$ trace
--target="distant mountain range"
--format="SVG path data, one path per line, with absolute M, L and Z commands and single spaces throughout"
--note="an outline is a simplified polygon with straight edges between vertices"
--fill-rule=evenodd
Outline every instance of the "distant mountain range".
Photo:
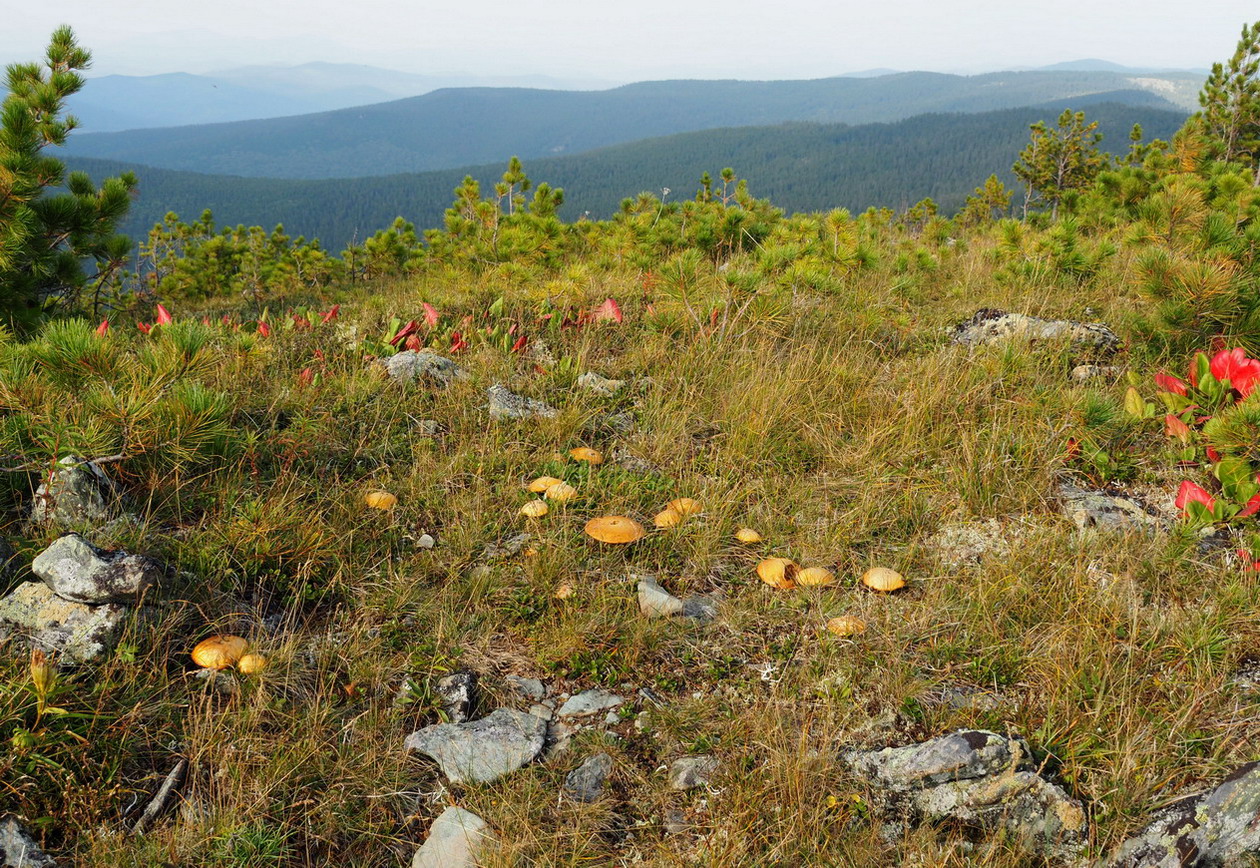
M 201 75 L 180 72 L 145 76 L 110 75 L 90 79 L 83 91 L 68 100 L 68 108 L 80 119 L 82 133 L 183 126 L 307 114 L 416 96 L 449 87 L 525 87 L 567 89 L 609 86 L 607 82 L 531 76 L 419 75 L 362 65 L 315 62 L 296 66 L 247 66 Z
M 1080 106 L 1105 100 L 1152 108 L 1190 111 L 1202 82 L 1194 73 L 1176 73 L 1140 76 L 1114 72 L 998 72 L 974 76 L 908 72 L 871 78 L 841 77 L 801 81 L 658 81 L 588 92 L 499 88 L 443 89 L 418 97 L 315 114 L 209 125 L 72 136 L 66 154 L 110 159 L 170 169 L 260 177 L 309 179 L 387 175 L 503 161 L 513 154 L 529 159 L 571 154 L 647 138 L 720 127 L 761 126 L 797 121 L 857 124 L 895 121 L 927 112 L 977 112 L 1059 102 Z
M 1029 124 L 1054 117 L 1065 107 L 1086 107 L 1105 135 L 1103 146 L 1125 152 L 1133 123 L 1142 123 L 1148 138 L 1169 138 L 1183 123 L 1187 113 L 1121 101 L 1092 104 L 1075 100 L 994 112 L 921 115 L 894 123 L 856 126 L 807 123 L 705 130 L 623 144 L 577 155 L 527 160 L 524 169 L 533 180 L 563 187 L 567 198 L 561 214 L 571 221 L 587 212 L 600 219 L 612 215 L 623 198 L 670 189 L 669 201 L 693 196 L 701 174 L 730 166 L 749 181 L 751 192 L 789 211 L 818 211 L 844 206 L 856 212 L 875 205 L 902 209 L 928 195 L 947 213 L 952 213 L 989 174 L 996 173 L 1013 185 L 1009 169 L 1029 137 Z M 189 221 L 210 207 L 221 225 L 284 225 L 291 236 L 318 237 L 334 252 L 387 226 L 400 214 L 421 228 L 439 227 L 456 187 L 467 173 L 481 180 L 483 192 L 502 174 L 506 158 L 489 164 L 424 173 L 331 180 L 285 180 L 207 175 L 75 157 L 68 162 L 98 179 L 131 168 L 139 175 L 139 195 L 124 229 L 137 241 L 170 210 Z M 1111 94 L 1135 100 L 1146 92 Z

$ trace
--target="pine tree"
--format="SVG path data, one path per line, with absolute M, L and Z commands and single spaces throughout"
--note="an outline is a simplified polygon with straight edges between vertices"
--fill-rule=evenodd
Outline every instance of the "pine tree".
M 1068 191 L 1081 189 L 1089 185 L 1106 165 L 1106 158 L 1097 147 L 1103 136 L 1097 130 L 1097 121 L 1086 124 L 1084 112 L 1065 110 L 1058 119 L 1057 128 L 1049 129 L 1044 121 L 1031 125 L 1031 141 L 1021 153 L 1013 168 L 1014 173 L 1025 185 L 1024 217 L 1028 215 L 1029 208 L 1038 198 L 1050 204 L 1052 219 L 1057 218 L 1059 206 Z
M 1260 146 L 1260 69 L 1260 22 L 1243 28 L 1235 53 L 1226 64 L 1216 63 L 1199 96 L 1202 109 L 1193 119 L 1209 156 L 1224 161 L 1244 160 L 1255 163 L 1254 183 L 1260 186 L 1260 160 L 1256 159 Z
M 131 248 L 130 241 L 113 230 L 128 210 L 137 179 L 130 173 L 106 180 L 98 189 L 85 172 L 67 173 L 63 162 L 42 152 L 47 146 L 61 146 L 76 125 L 75 117 L 63 116 L 64 100 L 81 89 L 85 81 L 78 73 L 90 65 L 90 53 L 78 46 L 70 27 L 59 27 L 52 35 L 43 67 L 36 63 L 10 65 L 7 70 L 7 95 L 0 109 L 0 315 L 14 322 L 30 322 L 49 306 L 77 307 L 86 288 L 94 292 L 97 303 L 104 287 L 119 273 Z M 85 259 L 96 263 L 91 286 L 83 265 Z

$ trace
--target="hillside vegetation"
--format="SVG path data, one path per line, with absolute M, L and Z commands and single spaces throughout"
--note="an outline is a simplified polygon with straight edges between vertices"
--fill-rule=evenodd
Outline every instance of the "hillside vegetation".
M 931 73 L 905 73 L 868 79 L 838 78 L 803 81 L 671 81 L 638 83 L 604 91 L 581 92 L 504 88 L 444 89 L 415 98 L 312 115 L 202 126 L 78 135 L 67 145 L 67 153 L 187 171 L 274 178 L 326 178 L 389 175 L 504 161 L 511 154 L 532 160 L 687 131 L 801 121 L 856 124 L 894 121 L 929 112 L 974 112 L 1071 101 L 1082 105 L 1101 93 L 1145 107 L 1192 110 L 1199 77 L 1181 72 L 1150 78 L 1102 72 L 1018 72 L 965 77 Z M 1161 81 L 1168 88 L 1142 89 Z
M 668 188 L 672 198 L 690 198 L 702 173 L 722 164 L 744 168 L 755 191 L 791 213 L 843 207 L 856 212 L 872 207 L 905 208 L 929 196 L 945 214 L 956 213 L 979 181 L 994 171 L 1009 185 L 1012 157 L 1027 139 L 1030 123 L 1060 114 L 1061 105 L 972 114 L 926 115 L 895 123 L 860 126 L 805 124 L 711 130 L 631 143 L 573 156 L 528 161 L 529 174 L 566 191 L 561 217 L 606 219 L 618 210 L 623 199 Z M 170 211 L 191 219 L 210 208 L 219 224 L 284 226 L 289 235 L 320 239 L 328 250 L 338 250 L 373 233 L 401 215 L 418 227 L 439 225 L 454 189 L 470 174 L 488 189 L 503 171 L 503 163 L 412 175 L 315 181 L 240 178 L 186 173 L 73 157 L 70 164 L 97 179 L 129 169 L 142 175 L 139 193 L 123 229 L 138 241 Z M 1105 103 L 1088 106 L 1091 120 L 1097 120 L 1107 147 L 1123 151 L 1133 124 L 1140 123 L 1149 139 L 1168 139 L 1185 120 L 1183 113 Z

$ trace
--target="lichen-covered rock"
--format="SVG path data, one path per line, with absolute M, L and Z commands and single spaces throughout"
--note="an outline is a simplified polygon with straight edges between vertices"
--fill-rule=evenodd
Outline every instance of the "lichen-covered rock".
M 383 363 L 389 378 L 395 381 L 407 383 L 421 381 L 439 387 L 446 387 L 458 380 L 467 378 L 468 373 L 453 361 L 427 350 L 406 350 L 387 358 Z
M 1161 810 L 1143 831 L 1121 844 L 1103 864 L 1107 868 L 1222 868 L 1252 864 L 1260 854 L 1260 763 L 1251 763 L 1238 769 L 1217 787 L 1207 792 L 1181 800 Z
M 97 548 L 75 532 L 58 538 L 32 562 L 31 571 L 59 596 L 66 600 L 94 605 L 103 603 L 132 601 L 158 581 L 164 572 L 158 563 L 144 556 L 129 554 L 123 551 L 107 551 Z
M 621 696 L 600 688 L 594 688 L 571 696 L 558 710 L 557 717 L 577 717 L 589 715 L 614 708 L 624 703 L 625 699 Z
M 700 755 L 681 758 L 672 763 L 669 769 L 668 778 L 670 789 L 682 791 L 708 785 L 720 767 L 720 762 L 717 757 L 710 755 Z
M 1120 346 L 1120 338 L 1105 325 L 1094 323 L 1083 323 L 1065 320 L 1049 320 L 1022 314 L 983 308 L 970 319 L 953 327 L 952 338 L 955 342 L 969 346 L 985 345 L 1010 341 L 1045 342 L 1068 342 L 1075 348 L 1114 353 Z
M 589 370 L 578 377 L 576 383 L 580 387 L 601 396 L 611 396 L 621 389 L 626 384 L 624 380 L 606 378 Z
M 1116 532 L 1133 531 L 1152 532 L 1163 528 L 1163 522 L 1156 513 L 1134 497 L 1081 488 L 1069 482 L 1063 482 L 1057 487 L 1063 513 L 1081 529 L 1094 529 Z
M 566 776 L 564 787 L 565 794 L 574 801 L 588 803 L 597 801 L 602 795 L 608 778 L 611 774 L 614 766 L 613 758 L 605 753 L 599 753 L 590 757 Z
M 433 725 L 413 733 L 405 741 L 406 748 L 429 756 L 435 760 L 452 783 L 484 783 L 495 779 L 529 763 L 540 753 L 545 741 L 547 726 L 546 722 L 530 714 L 510 709 L 499 709 L 484 718 L 470 723 Z
M 887 812 L 905 814 L 907 819 L 952 820 L 992 831 L 1000 829 L 1014 836 L 1029 853 L 1060 862 L 1077 862 L 1084 851 L 1088 827 L 1082 806 L 1059 787 L 1041 777 L 1032 769 L 1026 742 L 984 730 L 961 730 L 923 743 L 879 750 L 847 752 L 842 758 L 855 773 L 878 787 Z
M 1000 522 L 992 518 L 987 520 L 965 521 L 956 521 L 945 524 L 928 540 L 927 546 L 945 565 L 953 567 L 972 566 L 978 565 L 987 557 L 1001 557 L 1010 553 L 1011 540 Z M 1018 535 L 1011 532 L 1010 537 Z
M 19 586 L 0 601 L 0 639 L 22 635 L 36 646 L 59 654 L 64 662 L 89 662 L 113 647 L 124 625 L 129 608 L 114 603 L 92 606 L 63 599 L 41 582 L 27 582 Z
M 1121 367 L 1108 365 L 1081 364 L 1075 366 L 1070 373 L 1071 380 L 1078 383 L 1087 383 L 1093 380 L 1115 381 L 1123 373 Z
M 57 862 L 43 851 L 15 816 L 11 814 L 0 815 L 0 865 L 4 868 L 57 868 Z
M 415 854 L 411 864 L 413 868 L 476 868 L 479 856 L 497 840 L 488 824 L 478 816 L 464 809 L 452 806 L 445 809 L 431 825 L 428 838 Z
M 463 723 L 470 719 L 477 703 L 477 676 L 475 672 L 467 671 L 458 671 L 437 680 L 436 691 L 442 702 L 443 709 L 451 723 Z
M 491 418 L 502 419 L 554 418 L 558 413 L 556 409 L 543 402 L 515 394 L 500 384 L 494 384 L 487 391 L 489 399 L 489 411 Z
M 115 498 L 115 487 L 99 466 L 78 456 L 69 456 L 60 461 L 57 469 L 36 490 L 31 512 L 31 522 L 38 524 L 53 524 L 64 526 L 91 524 L 103 521 L 108 517 L 110 507 Z

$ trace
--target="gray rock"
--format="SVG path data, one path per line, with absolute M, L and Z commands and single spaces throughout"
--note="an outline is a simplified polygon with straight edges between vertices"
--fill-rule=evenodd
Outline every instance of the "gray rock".
M 412 868 L 476 868 L 479 856 L 485 853 L 497 840 L 487 823 L 478 816 L 464 809 L 452 806 L 445 809 L 431 825 L 428 838 L 416 852 L 411 863 Z
M 129 608 L 115 603 L 92 606 L 63 599 L 41 582 L 27 582 L 19 586 L 0 601 L 0 640 L 15 635 L 24 636 L 35 646 L 60 654 L 64 662 L 81 663 L 95 659 L 113 647 L 124 625 Z
M 604 416 L 601 423 L 614 433 L 625 436 L 634 433 L 637 429 L 637 421 L 634 413 L 627 411 L 622 411 Z
M 415 542 L 416 547 L 421 549 L 430 550 L 434 548 L 436 544 L 436 542 L 433 536 L 427 533 L 425 533 L 418 537 Z
M 470 723 L 432 725 L 407 736 L 404 747 L 432 757 L 452 783 L 484 783 L 495 779 L 529 763 L 541 752 L 548 728 L 546 722 L 526 713 L 510 709 L 499 709 L 482 719 Z
M 1153 820 L 1142 832 L 1122 843 L 1104 865 L 1108 868 L 1220 868 L 1253 864 L 1252 860 L 1260 853 L 1260 763 L 1251 763 L 1238 769 L 1217 787 L 1205 793 L 1180 800 L 1158 812 Z
M 441 428 L 440 424 L 437 420 L 429 419 L 424 419 L 417 421 L 413 430 L 416 435 L 422 437 L 436 437 L 440 432 Z
M 436 693 L 440 697 L 444 711 L 451 723 L 464 723 L 473 716 L 477 699 L 477 676 L 475 672 L 467 671 L 459 671 L 439 679 L 436 685 Z
M 672 808 L 665 811 L 663 817 L 663 829 L 666 836 L 674 836 L 684 834 L 691 829 L 691 824 L 688 820 L 686 815 L 680 809 Z
M 685 757 L 674 761 L 669 768 L 668 777 L 669 787 L 674 790 L 684 791 L 703 786 L 707 786 L 720 767 L 720 762 L 717 757 L 710 755 L 698 755 L 700 756 Z
M 109 602 L 131 602 L 158 581 L 163 573 L 162 566 L 145 556 L 129 554 L 123 551 L 106 551 L 93 546 L 78 534 L 71 533 L 56 540 L 32 561 L 31 572 L 63 599 L 93 605 Z
M 537 701 L 542 700 L 546 694 L 546 687 L 540 679 L 511 675 L 507 675 L 505 680 L 509 687 L 524 698 Z
M 566 795 L 574 801 L 588 803 L 597 801 L 603 793 L 608 778 L 611 774 L 614 766 L 613 759 L 607 753 L 599 753 L 590 757 L 566 776 L 564 787 Z
M 642 458 L 623 446 L 617 446 L 613 451 L 611 460 L 613 464 L 627 471 L 644 475 L 652 475 L 661 473 L 662 469 L 657 465 Z
M 625 381 L 606 378 L 589 370 L 578 377 L 576 383 L 580 387 L 601 396 L 612 396 L 625 385 Z
M 543 402 L 515 394 L 500 384 L 494 384 L 487 391 L 489 399 L 489 412 L 492 419 L 554 418 L 558 413 L 556 409 Z
M 57 868 L 57 862 L 42 850 L 15 816 L 11 814 L 0 815 L 0 865 L 4 868 Z
M 590 715 L 616 707 L 625 702 L 624 698 L 607 690 L 596 688 L 576 694 L 571 697 L 562 705 L 557 713 L 559 717 L 574 717 Z
M 384 365 L 389 378 L 398 382 L 411 382 L 422 381 L 431 385 L 444 388 L 457 381 L 468 377 L 468 373 L 451 360 L 427 350 L 406 350 L 386 359 Z
M 1063 513 L 1073 521 L 1079 529 L 1095 529 L 1114 532 L 1135 531 L 1152 532 L 1163 528 L 1163 522 L 1155 513 L 1136 498 L 1094 490 L 1083 489 L 1069 482 L 1063 482 L 1057 487 Z
M 1122 369 L 1117 366 L 1107 366 L 1088 364 L 1081 364 L 1074 367 L 1070 373 L 1071 380 L 1078 383 L 1086 383 L 1092 380 L 1098 379 L 1112 381 L 1116 380 L 1122 374 Z
M 642 613 L 650 617 L 659 617 L 680 616 L 705 621 L 713 620 L 716 616 L 716 608 L 713 602 L 707 598 L 693 595 L 685 599 L 678 598 L 663 589 L 653 576 L 640 576 L 637 587 L 639 604 Z
M 96 464 L 77 456 L 69 456 L 60 460 L 57 470 L 39 486 L 35 494 L 31 514 L 31 522 L 38 524 L 54 524 L 63 526 L 91 524 L 103 521 L 108 517 L 109 509 L 115 498 L 115 490 L 112 482 Z
M 945 524 L 929 539 L 927 545 L 946 566 L 957 567 L 978 565 L 987 557 L 1008 555 L 1011 549 L 1011 543 L 999 520 L 992 519 L 969 521 L 956 521 Z
M 969 346 L 985 345 L 1013 341 L 1042 342 L 1068 341 L 1074 348 L 1113 352 L 1120 348 L 1120 338 L 1105 325 L 1061 320 L 1050 320 L 992 309 L 981 309 L 970 319 L 954 327 L 951 338 L 957 343 Z
M 487 561 L 496 559 L 513 557 L 521 553 L 532 537 L 527 533 L 520 533 L 512 536 L 498 542 L 487 545 L 482 551 L 481 559 Z
M 983 730 L 962 730 L 919 744 L 879 750 L 846 752 L 841 758 L 857 774 L 875 786 L 886 808 L 901 811 L 916 819 L 953 820 L 989 831 L 1003 830 L 1015 837 L 1027 852 L 1057 861 L 1078 861 L 1083 853 L 1087 834 L 1086 818 L 1080 803 L 1033 771 L 1027 742 Z

